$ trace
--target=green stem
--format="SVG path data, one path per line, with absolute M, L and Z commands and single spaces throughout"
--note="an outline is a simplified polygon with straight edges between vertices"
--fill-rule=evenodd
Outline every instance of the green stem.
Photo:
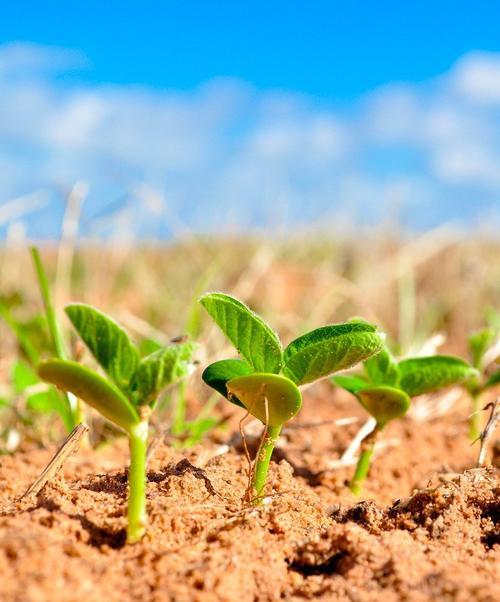
M 270 426 L 264 431 L 262 440 L 258 452 L 258 456 L 255 462 L 255 466 L 252 484 L 254 490 L 256 494 L 256 503 L 258 504 L 262 502 L 263 493 L 265 486 L 270 462 L 273 451 L 281 431 L 282 425 L 274 426 L 275 427 Z
M 374 451 L 376 441 L 381 430 L 380 426 L 376 425 L 373 431 L 367 435 L 361 444 L 361 453 L 353 477 L 349 483 L 349 489 L 356 495 L 360 495 L 363 483 L 367 476 L 371 465 L 371 462 Z
M 148 422 L 143 420 L 134 430 L 129 433 L 130 462 L 129 475 L 128 525 L 127 530 L 127 543 L 136 543 L 142 538 L 146 531 L 147 520 L 146 507 L 146 461 L 148 430 Z
M 482 430 L 481 425 L 480 403 L 480 392 L 471 392 L 472 406 L 472 413 L 469 419 L 469 435 L 470 439 L 474 442 L 479 439 Z
M 31 252 L 42 298 L 44 305 L 49 330 L 55 354 L 60 359 L 67 360 L 67 355 L 61 330 L 52 301 L 49 282 L 44 268 L 38 248 L 33 245 Z M 79 399 L 73 404 L 66 394 L 65 397 L 67 406 L 72 419 L 72 426 L 70 430 L 83 421 L 84 416 Z
M 59 326 L 51 298 L 49 282 L 37 247 L 31 247 L 31 252 L 45 309 L 49 330 L 56 355 L 60 359 L 67 359 L 67 355 L 65 350 L 64 341 Z

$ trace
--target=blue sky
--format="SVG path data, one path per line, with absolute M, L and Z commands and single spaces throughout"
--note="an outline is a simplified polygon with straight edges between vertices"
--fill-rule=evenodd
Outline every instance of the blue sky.
M 0 24 L 0 205 L 0 232 L 3 236 L 20 220 L 31 235 L 56 237 L 62 213 L 62 196 L 78 180 L 88 191 L 83 209 L 84 221 L 100 232 L 97 219 L 125 200 L 124 224 L 142 234 L 169 235 L 175 224 L 194 229 L 325 221 L 369 223 L 390 218 L 395 212 L 405 225 L 424 229 L 450 221 L 466 224 L 497 218 L 500 204 L 500 52 L 500 5 L 499 1 L 415 3 L 389 2 L 184 2 L 47 2 L 3 3 Z M 29 218 L 20 217 L 16 198 L 22 197 L 34 211 Z

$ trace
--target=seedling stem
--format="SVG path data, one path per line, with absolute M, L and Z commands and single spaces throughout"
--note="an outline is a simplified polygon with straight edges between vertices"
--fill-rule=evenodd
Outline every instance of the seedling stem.
M 361 453 L 352 479 L 349 484 L 350 490 L 356 495 L 360 495 L 362 489 L 362 485 L 368 474 L 371 465 L 371 461 L 374 451 L 376 442 L 382 429 L 379 425 L 376 425 L 373 431 L 367 435 L 361 444 Z
M 262 501 L 262 495 L 265 486 L 269 467 L 272 454 L 282 428 L 282 424 L 278 426 L 268 426 L 263 436 L 261 445 L 256 459 L 253 480 L 253 488 L 256 494 L 255 502 L 259 505 Z
M 142 420 L 129 434 L 130 463 L 129 476 L 129 491 L 128 514 L 127 543 L 136 543 L 142 538 L 146 530 L 147 521 L 146 508 L 146 462 L 148 431 L 148 420 Z

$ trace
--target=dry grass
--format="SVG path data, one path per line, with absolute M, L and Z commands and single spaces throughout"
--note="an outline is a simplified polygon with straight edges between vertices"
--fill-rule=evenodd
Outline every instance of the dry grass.
M 433 333 L 442 332 L 444 341 L 440 351 L 466 355 L 466 334 L 482 325 L 487 307 L 500 307 L 500 243 L 475 236 L 460 238 L 445 230 L 437 230 L 403 243 L 383 230 L 360 241 L 334 239 L 320 233 L 299 235 L 292 240 L 272 240 L 267 236 L 242 238 L 199 238 L 192 236 L 171 244 L 133 246 L 99 244 L 73 248 L 71 231 L 60 248 L 44 244 L 42 251 L 50 275 L 56 280 L 59 308 L 69 299 L 89 302 L 117 317 L 137 339 L 148 337 L 163 341 L 192 329 L 201 341 L 200 367 L 216 357 L 226 357 L 229 350 L 223 337 L 199 311 L 195 298 L 205 290 L 224 290 L 245 300 L 276 327 L 284 341 L 306 329 L 360 315 L 379 324 L 402 352 L 420 347 Z M 20 295 L 22 303 L 16 310 L 17 314 L 28 316 L 42 309 L 28 248 L 15 244 L 0 248 L 0 296 Z M 0 384 L 6 382 L 8 369 L 17 352 L 15 340 L 4 325 L 0 323 Z M 191 380 L 191 398 L 205 398 L 206 392 L 196 376 Z

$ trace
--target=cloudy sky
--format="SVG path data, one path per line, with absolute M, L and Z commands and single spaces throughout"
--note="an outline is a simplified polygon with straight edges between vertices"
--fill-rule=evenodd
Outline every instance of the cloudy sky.
M 63 9 L 56 3 L 28 2 L 24 10 L 9 1 L 0 29 L 0 232 L 1 236 L 22 226 L 31 236 L 58 236 L 65 197 L 75 182 L 85 194 L 81 229 L 89 235 L 130 229 L 141 235 L 166 236 L 179 229 L 213 230 L 264 225 L 279 228 L 304 223 L 331 223 L 333 227 L 397 220 L 406 227 L 419 230 L 449 223 L 465 226 L 500 223 L 500 5 L 496 2 L 439 2 L 414 14 L 400 3 L 355 3 L 332 10 L 330 2 L 213 3 L 188 1 L 147 3 L 143 11 L 134 3 L 74 3 Z

